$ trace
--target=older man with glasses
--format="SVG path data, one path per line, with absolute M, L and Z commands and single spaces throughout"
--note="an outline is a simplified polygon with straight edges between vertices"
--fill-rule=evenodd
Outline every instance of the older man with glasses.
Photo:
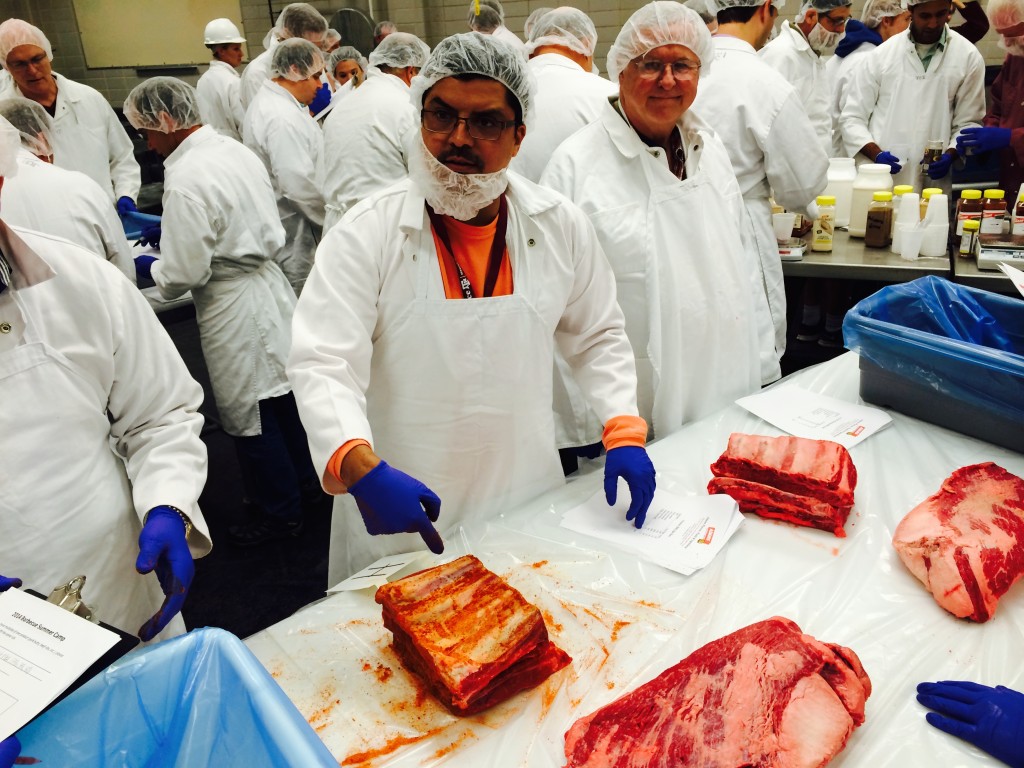
M 756 315 L 758 302 L 764 302 L 759 265 L 753 251 L 744 247 L 740 233 L 745 217 L 742 196 L 726 150 L 717 135 L 690 110 L 702 75 L 713 62 L 712 38 L 699 14 L 676 2 L 658 1 L 638 9 L 620 31 L 608 54 L 608 75 L 619 84 L 619 97 L 610 101 L 599 120 L 578 131 L 555 151 L 540 181 L 568 196 L 588 214 L 615 272 L 627 333 L 636 356 L 640 411 L 659 438 L 760 388 L 761 380 Z
M 615 280 L 585 216 L 567 200 L 506 170 L 531 125 L 533 88 L 524 57 L 492 36 L 469 33 L 446 38 L 436 47 L 411 85 L 411 99 L 422 123 L 411 139 L 410 178 L 357 203 L 325 236 L 294 318 L 293 344 L 288 369 L 324 489 L 336 495 L 329 573 L 332 583 L 380 557 L 424 546 L 441 553 L 444 544 L 433 523 L 451 527 L 471 517 L 487 519 L 564 482 L 556 447 L 552 406 L 552 374 L 556 344 L 604 425 L 606 496 L 614 504 L 619 476 L 626 480 L 631 496 L 627 518 L 640 528 L 654 492 L 654 470 L 643 447 L 648 427 L 637 414 L 635 370 L 615 294 Z

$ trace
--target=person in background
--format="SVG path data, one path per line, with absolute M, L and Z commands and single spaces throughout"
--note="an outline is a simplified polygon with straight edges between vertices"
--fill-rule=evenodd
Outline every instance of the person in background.
M 863 9 L 860 20 L 852 19 L 847 22 L 845 35 L 836 49 L 836 54 L 827 61 L 826 68 L 832 94 L 833 142 L 832 155 L 838 157 L 846 157 L 839 119 L 850 90 L 853 73 L 858 65 L 864 61 L 864 56 L 887 39 L 907 29 L 910 21 L 910 12 L 903 7 L 902 0 L 868 0 Z
M 323 41 L 322 48 L 325 53 L 332 53 L 338 49 L 342 43 L 342 36 L 338 31 L 332 28 L 328 28 Z
M 636 379 L 611 272 L 585 216 L 567 200 L 506 171 L 532 120 L 532 89 L 524 57 L 491 36 L 468 32 L 439 42 L 412 87 L 412 102 L 420 111 L 421 129 L 411 147 L 410 178 L 361 202 L 328 232 L 296 312 L 288 371 L 325 489 L 336 495 L 330 562 L 331 583 L 385 555 L 427 546 L 439 554 L 444 545 L 432 523 L 451 525 L 499 514 L 565 482 L 554 443 L 551 391 L 554 347 L 558 346 L 605 423 L 605 496 L 614 504 L 618 479 L 625 478 L 631 497 L 627 518 L 640 528 L 654 492 L 655 472 L 643 447 L 647 426 L 636 414 Z
M 332 52 L 328 58 L 326 66 L 327 75 L 336 93 L 342 88 L 346 88 L 346 94 L 359 86 L 364 82 L 369 65 L 366 58 L 353 46 L 343 46 Z
M 788 210 L 814 217 L 814 200 L 827 184 L 828 160 L 795 88 L 755 53 L 766 44 L 778 12 L 772 0 L 716 0 L 718 32 L 713 38 L 714 64 L 702 81 L 692 108 L 708 125 L 713 125 L 728 152 L 745 205 L 741 231 L 748 249 L 758 257 L 758 334 L 760 341 L 761 381 L 765 385 L 781 377 L 780 362 L 786 347 L 786 299 L 781 260 L 772 224 L 770 197 Z
M 685 0 L 684 5 L 698 13 L 706 25 L 709 31 L 714 35 L 718 30 L 718 23 L 716 15 L 717 11 L 717 3 L 713 8 L 707 0 Z
M 242 46 L 245 41 L 238 29 L 228 18 L 218 18 L 208 23 L 204 32 L 204 43 L 211 52 L 213 57 L 208 70 L 198 79 L 196 91 L 203 122 L 224 135 L 240 141 L 245 111 L 240 98 L 240 76 L 237 70 L 244 56 Z
M 0 24 L 0 62 L 11 77 L 0 97 L 22 96 L 40 104 L 54 120 L 53 139 L 54 165 L 84 173 L 98 183 L 121 215 L 137 211 L 136 203 L 141 185 L 141 170 L 134 156 L 134 145 L 106 99 L 95 89 L 68 79 L 51 70 L 52 48 L 42 31 L 22 20 L 11 18 Z
M 3 192 L 3 218 L 9 224 L 64 238 L 109 261 L 134 283 L 135 273 L 131 250 L 118 215 L 94 180 L 82 173 L 57 167 L 52 164 L 53 124 L 51 118 L 37 102 L 18 97 L 0 99 L 0 114 L 19 130 L 22 148 L 17 157 L 18 174 L 7 180 Z
M 781 25 L 778 36 L 766 44 L 759 53 L 763 61 L 781 74 L 784 79 L 794 86 L 813 125 L 820 144 L 827 156 L 832 152 L 833 117 L 831 112 L 832 98 L 829 81 L 825 69 L 827 56 L 834 53 L 842 38 L 850 12 L 851 0 L 805 0 L 793 23 L 787 20 Z
M 533 29 L 538 20 L 546 13 L 553 9 L 550 7 L 539 7 L 530 12 L 524 24 L 524 38 L 529 41 Z
M 376 23 L 373 33 L 373 44 L 375 48 L 381 41 L 390 34 L 399 31 L 397 25 L 393 22 L 388 20 L 384 20 Z
M 211 551 L 209 532 L 197 504 L 207 473 L 207 451 L 200 437 L 202 389 L 190 376 L 180 356 L 143 296 L 116 268 L 66 240 L 10 226 L 0 221 L 0 360 L 0 450 L 4 456 L 3 512 L 0 516 L 0 563 L 44 595 L 79 573 L 87 577 L 85 600 L 96 605 L 99 619 L 140 636 L 141 640 L 165 639 L 186 631 L 179 614 L 194 576 L 194 559 Z M 0 117 L 0 187 L 18 171 L 19 131 Z
M 1003 686 L 992 687 L 968 681 L 923 682 L 917 686 L 917 701 L 933 711 L 926 714 L 926 721 L 935 728 L 964 740 L 1012 767 L 1017 768 L 1024 766 L 1024 694 Z M 993 16 L 993 26 L 998 27 Z M 988 13 L 993 14 L 991 4 Z
M 969 41 L 976 44 L 986 35 L 989 29 L 989 20 L 983 7 L 979 0 L 953 0 L 954 7 L 963 19 L 963 23 L 950 28 Z
M 265 51 L 250 61 L 241 75 L 240 96 L 243 107 L 247 109 L 266 80 L 270 78 L 273 51 L 279 42 L 287 39 L 298 38 L 308 40 L 318 47 L 322 47 L 328 27 L 326 19 L 312 6 L 307 3 L 291 3 L 284 8 L 279 15 L 274 27 L 268 35 Z
M 965 127 L 980 127 L 985 112 L 984 61 L 976 47 L 947 26 L 953 8 L 949 0 L 910 0 L 911 21 L 908 29 L 891 37 L 876 48 L 855 71 L 848 98 L 839 118 L 847 156 L 854 157 L 859 153 L 872 162 L 889 165 L 896 184 L 909 184 L 920 192 L 922 185 L 940 187 L 949 193 L 951 164 L 959 157 L 956 140 Z M 947 148 L 941 158 L 927 166 L 925 179 L 921 164 L 929 140 L 941 140 Z
M 715 133 L 691 109 L 700 79 L 712 65 L 713 49 L 710 33 L 697 13 L 672 0 L 659 0 L 634 11 L 608 52 L 608 73 L 619 86 L 619 98 L 609 102 L 599 120 L 579 130 L 557 148 L 540 181 L 573 200 L 589 217 L 617 278 L 617 299 L 625 316 L 626 330 L 636 359 L 640 415 L 660 438 L 759 389 L 761 380 L 755 297 L 763 297 L 756 258 L 744 245 L 738 224 L 746 219 L 743 201 L 726 149 Z
M 322 195 L 323 133 L 306 108 L 319 92 L 324 66 L 323 54 L 315 45 L 305 39 L 289 39 L 275 46 L 271 67 L 271 79 L 266 80 L 247 111 L 243 127 L 243 141 L 263 162 L 269 174 L 277 198 L 281 224 L 285 230 L 285 244 L 276 258 L 296 293 L 300 294 L 311 265 L 324 223 L 325 208 Z
M 1007 53 L 1001 68 L 990 89 L 991 105 L 983 120 L 984 127 L 969 126 L 963 129 L 957 138 L 958 154 L 982 153 L 998 150 L 1000 163 L 1000 188 L 1005 190 L 1007 199 L 1012 207 L 1024 178 L 1024 2 L 1020 0 L 989 0 L 988 12 L 992 25 L 1000 36 L 999 45 Z
M 161 257 L 137 256 L 139 275 L 153 280 L 166 300 L 176 298 L 191 290 L 202 348 L 223 430 L 234 439 L 244 476 L 251 479 L 253 500 L 262 511 L 261 519 L 229 529 L 229 541 L 238 546 L 252 546 L 273 539 L 296 535 L 303 526 L 303 502 L 314 503 L 321 495 L 285 370 L 295 294 L 273 257 L 284 245 L 285 233 L 278 219 L 275 196 L 264 166 L 250 149 L 202 125 L 195 90 L 175 77 L 153 77 L 134 88 L 123 105 L 127 120 L 145 135 L 149 147 L 165 158 Z
M 510 30 L 504 24 L 504 10 L 499 0 L 471 0 L 467 20 L 470 29 L 479 33 L 492 35 L 501 40 L 525 55 L 525 47 L 523 42 Z
M 415 130 L 417 114 L 409 99 L 409 84 L 427 60 L 431 49 L 414 34 L 397 32 L 388 36 L 370 54 L 367 81 L 357 92 L 346 98 L 327 117 L 324 127 L 325 172 L 323 178 L 323 197 L 326 203 L 325 228 L 329 229 L 354 205 L 374 192 L 405 178 L 408 172 L 406 144 L 407 136 Z

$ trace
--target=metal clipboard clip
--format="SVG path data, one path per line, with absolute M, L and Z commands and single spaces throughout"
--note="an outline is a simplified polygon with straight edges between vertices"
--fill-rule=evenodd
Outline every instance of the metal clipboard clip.
M 54 604 L 90 622 L 100 624 L 93 611 L 84 601 L 81 593 L 86 581 L 86 577 L 82 575 L 74 578 L 65 584 L 56 586 L 47 598 L 47 602 Z

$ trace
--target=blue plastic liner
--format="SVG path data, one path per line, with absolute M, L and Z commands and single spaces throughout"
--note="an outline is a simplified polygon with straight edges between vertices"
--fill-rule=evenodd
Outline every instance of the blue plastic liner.
M 43 766 L 155 768 L 162 766 L 185 768 L 240 766 L 259 768 L 334 766 L 338 764 L 297 709 L 242 642 L 227 631 L 206 628 L 138 651 L 123 658 L 18 733 L 23 744 L 22 755 L 38 759 Z
M 161 216 L 136 212 L 131 212 L 121 217 L 122 225 L 127 239 L 135 240 L 141 237 L 142 231 L 147 227 L 153 225 L 160 224 L 161 220 Z
M 978 409 L 988 415 L 1008 420 L 1007 429 L 1024 428 L 1024 301 L 962 286 L 931 275 L 907 283 L 888 286 L 860 302 L 848 312 L 843 324 L 844 339 L 847 347 L 883 370 L 931 393 L 944 396 L 964 407 Z

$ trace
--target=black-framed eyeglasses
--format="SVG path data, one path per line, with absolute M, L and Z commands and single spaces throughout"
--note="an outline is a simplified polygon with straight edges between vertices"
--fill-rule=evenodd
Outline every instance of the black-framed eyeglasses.
M 12 70 L 22 72 L 27 71 L 30 66 L 34 67 L 38 67 L 48 58 L 45 52 L 34 56 L 26 61 L 20 61 L 8 62 L 8 67 Z
M 827 14 L 821 14 L 818 20 L 827 20 L 831 30 L 836 32 L 844 30 L 849 19 L 849 17 L 835 18 Z
M 426 130 L 436 133 L 452 133 L 460 122 L 464 122 L 471 137 L 477 139 L 491 141 L 498 140 L 506 128 L 517 124 L 517 120 L 501 120 L 487 116 L 472 115 L 466 118 L 460 117 L 454 111 L 442 109 L 420 111 L 422 124 Z
M 666 62 L 653 58 L 639 58 L 632 62 L 637 69 L 640 78 L 647 80 L 656 80 L 660 78 L 666 67 L 670 68 L 673 77 L 678 81 L 687 80 L 697 76 L 701 67 L 701 63 L 683 59 L 670 62 Z

